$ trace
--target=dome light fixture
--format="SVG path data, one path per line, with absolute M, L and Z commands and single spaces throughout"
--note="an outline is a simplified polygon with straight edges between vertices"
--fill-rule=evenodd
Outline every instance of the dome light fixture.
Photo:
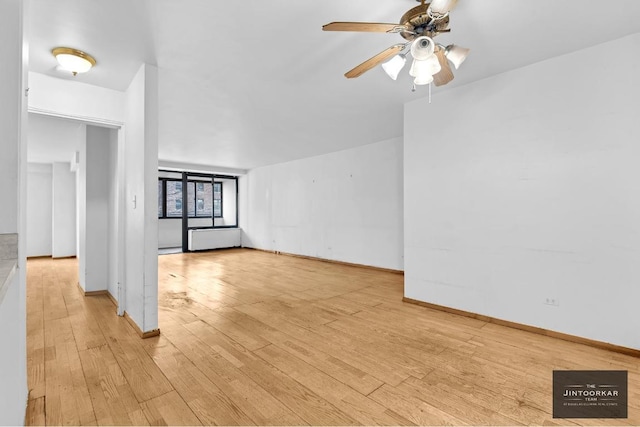
M 52 50 L 52 54 L 56 57 L 61 69 L 71 72 L 75 76 L 79 73 L 84 73 L 89 71 L 92 67 L 96 65 L 96 60 L 90 55 L 82 51 L 73 48 L 65 47 L 57 47 Z

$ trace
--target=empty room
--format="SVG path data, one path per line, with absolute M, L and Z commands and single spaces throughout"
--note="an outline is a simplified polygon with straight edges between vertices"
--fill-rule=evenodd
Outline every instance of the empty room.
M 449 0 L 206 1 L 201 0 L 0 0 L 0 197 L 0 425 L 640 425 L 640 173 L 637 164 L 640 159 L 640 2 Z

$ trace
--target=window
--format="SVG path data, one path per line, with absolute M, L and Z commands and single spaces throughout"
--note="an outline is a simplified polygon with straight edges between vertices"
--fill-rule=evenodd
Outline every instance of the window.
M 182 217 L 182 182 L 174 180 L 165 180 L 166 184 L 166 213 L 165 217 L 170 218 L 177 218 Z
M 189 180 L 187 186 L 188 214 L 189 218 L 209 218 L 213 217 L 218 218 L 222 217 L 222 182 L 211 183 L 210 181 L 195 181 Z M 159 178 L 158 185 L 158 218 L 182 218 L 183 201 L 182 180 L 166 178 Z
M 210 182 L 206 183 L 202 182 L 198 182 L 196 186 L 196 210 L 195 217 L 212 217 L 212 186 Z
M 195 183 L 190 181 L 187 184 L 188 191 L 187 191 L 188 213 L 188 217 L 192 218 L 195 217 Z
M 213 187 L 213 209 L 214 217 L 222 217 L 222 183 L 218 182 L 214 182 Z
M 159 179 L 158 184 L 158 217 L 160 218 L 164 217 L 164 181 Z

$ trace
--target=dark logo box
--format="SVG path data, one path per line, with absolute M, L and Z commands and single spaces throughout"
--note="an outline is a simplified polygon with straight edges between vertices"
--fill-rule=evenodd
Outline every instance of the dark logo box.
M 553 418 L 628 418 L 627 395 L 628 371 L 553 371 Z

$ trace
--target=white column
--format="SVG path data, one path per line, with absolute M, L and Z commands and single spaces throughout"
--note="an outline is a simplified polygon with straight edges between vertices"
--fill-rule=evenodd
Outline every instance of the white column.
M 143 65 L 129 87 L 126 94 L 126 125 L 124 166 L 126 179 L 125 188 L 125 232 L 126 246 L 125 281 L 125 310 L 143 332 L 149 332 L 158 328 L 158 310 L 157 301 L 158 291 L 157 258 L 158 236 L 157 198 L 158 138 L 158 76 L 156 67 Z
M 27 53 L 23 22 L 27 1 L 15 0 L 0 0 L 0 79 L 0 198 L 2 205 L 0 212 L 0 234 L 18 234 L 18 271 L 9 285 L 0 306 L 0 379 L 0 425 L 23 425 L 28 394 L 26 371 L 26 277 L 25 273 L 26 255 L 25 225 L 26 187 L 26 137 L 27 103 L 25 93 L 27 85 Z
M 22 15 L 20 1 L 16 0 L 1 0 L 0 5 L 0 53 L 1 59 L 0 64 L 0 148 L 2 152 L 0 159 L 0 194 L 2 198 L 3 209 L 0 209 L 0 233 L 16 233 L 18 229 L 18 218 L 19 160 L 21 129 L 21 113 L 22 83 L 21 75 L 22 57 Z

